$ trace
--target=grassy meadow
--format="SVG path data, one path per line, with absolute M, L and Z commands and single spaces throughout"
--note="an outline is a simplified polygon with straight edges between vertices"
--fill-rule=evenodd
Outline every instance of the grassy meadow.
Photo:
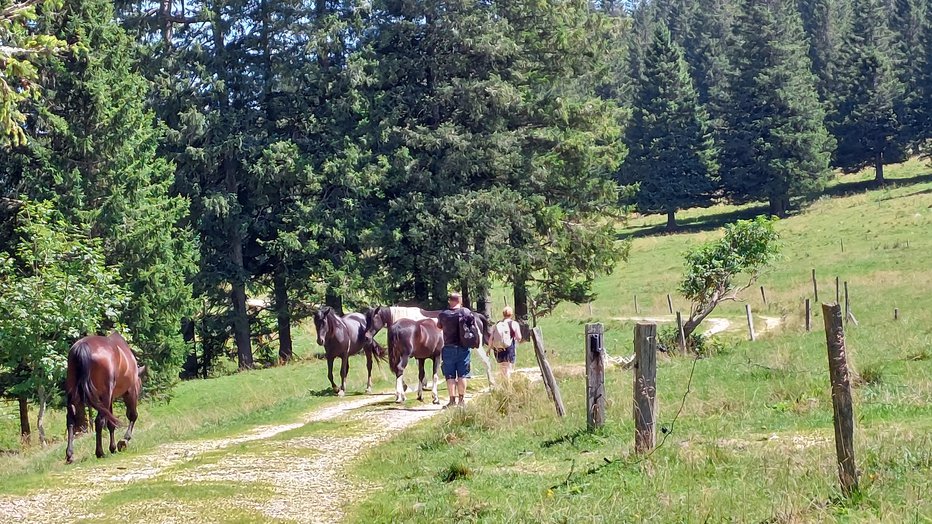
M 670 320 L 665 294 L 672 293 L 676 309 L 686 312 L 689 304 L 675 294 L 686 248 L 719 235 L 721 225 L 765 210 L 754 205 L 688 210 L 678 215 L 682 228 L 675 234 L 664 233 L 665 216 L 634 217 L 619 228 L 619 237 L 632 240 L 630 259 L 596 284 L 598 299 L 589 305 L 565 305 L 540 323 L 569 414 L 558 420 L 541 384 L 519 376 L 508 387 L 498 387 L 463 410 L 445 413 L 403 432 L 349 464 L 349 474 L 371 486 L 360 503 L 346 510 L 354 522 L 709 522 L 928 522 L 932 520 L 932 267 L 932 168 L 916 160 L 888 169 L 888 186 L 870 190 L 869 174 L 840 177 L 829 186 L 826 195 L 776 226 L 781 234 L 781 258 L 744 297 L 753 309 L 759 340 L 748 342 L 743 303 L 726 303 L 711 315 L 732 322 L 715 340 L 706 359 L 661 356 L 658 367 L 659 447 L 647 459 L 633 455 L 632 372 L 611 366 L 606 373 L 607 425 L 597 432 L 586 431 L 582 336 L 586 322 L 604 322 L 606 350 L 612 358 L 632 354 L 635 293 L 642 315 Z M 94 458 L 92 437 L 76 441 L 76 465 L 64 466 L 64 414 L 52 409 L 45 422 L 52 444 L 20 452 L 15 404 L 0 404 L 0 495 L 15 495 L 63 486 L 104 462 L 119 470 L 123 459 L 165 443 L 236 435 L 261 424 L 293 422 L 312 409 L 341 401 L 329 391 L 325 360 L 317 360 L 312 324 L 296 329 L 298 361 L 292 365 L 179 384 L 170 402 L 143 402 L 131 451 L 100 461 Z M 814 302 L 813 332 L 804 332 L 803 301 L 812 296 L 811 269 L 816 268 L 821 302 L 833 301 L 835 276 L 848 283 L 857 324 L 847 327 L 849 358 L 859 378 L 854 393 L 856 459 L 861 472 L 861 494 L 847 501 L 838 493 L 825 343 L 820 310 Z M 217 482 L 189 486 L 158 479 L 129 484 L 105 496 L 94 509 L 115 522 L 127 508 L 172 505 L 229 507 L 213 517 L 233 521 L 261 521 L 261 515 L 227 501 L 248 490 L 260 499 L 269 487 Z M 365 383 L 365 358 L 352 359 L 347 396 L 362 394 Z M 361 432 L 366 428 L 315 422 L 289 433 Z M 197 461 L 222 461 L 226 453 L 276 446 L 274 442 L 253 442 L 207 455 Z M 376 390 L 387 391 L 394 387 L 386 364 L 373 371 Z M 530 346 L 520 347 L 518 367 L 536 367 Z M 764 305 L 757 285 L 764 285 L 768 301 Z M 900 320 L 893 322 L 893 308 L 899 308 Z
M 932 522 L 932 296 L 932 169 L 917 161 L 891 167 L 889 186 L 868 191 L 867 175 L 842 177 L 830 186 L 827 195 L 779 224 L 782 259 L 760 279 L 768 298 L 765 306 L 757 286 L 744 292 L 760 332 L 769 316 L 783 323 L 748 342 L 743 303 L 726 303 L 711 315 L 733 321 L 710 358 L 662 357 L 658 367 L 659 426 L 669 434 L 657 436 L 661 445 L 646 460 L 633 455 L 632 374 L 615 366 L 606 372 L 607 424 L 601 431 L 586 432 L 582 336 L 585 322 L 605 323 L 605 348 L 612 357 L 632 354 L 635 293 L 643 316 L 668 317 L 666 294 L 673 293 L 675 308 L 686 312 L 689 305 L 675 295 L 686 248 L 718 235 L 720 225 L 759 211 L 752 206 L 723 206 L 680 213 L 682 232 L 663 234 L 664 217 L 633 218 L 620 233 L 633 239 L 630 259 L 596 286 L 600 297 L 589 306 L 567 305 L 540 323 L 569 414 L 558 420 L 540 385 L 519 378 L 510 390 L 498 390 L 463 410 L 417 427 L 372 452 L 356 466 L 356 474 L 384 485 L 354 510 L 355 522 L 457 521 L 510 522 Z M 854 393 L 856 459 L 860 472 L 860 496 L 844 501 L 837 486 L 830 393 L 821 309 L 814 303 L 813 332 L 804 332 L 803 303 L 812 294 L 811 269 L 817 269 L 820 302 L 835 301 L 834 276 L 848 282 L 852 309 L 860 325 L 849 325 L 846 335 L 851 364 L 859 378 Z M 520 348 L 519 366 L 535 366 L 531 347 Z M 893 322 L 893 308 L 900 308 L 900 321 Z

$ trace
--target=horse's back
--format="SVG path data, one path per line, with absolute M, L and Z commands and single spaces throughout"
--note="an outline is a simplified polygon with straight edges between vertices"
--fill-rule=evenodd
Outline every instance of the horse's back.
M 138 363 L 124 338 L 119 333 L 115 332 L 108 336 L 91 335 L 78 340 L 69 351 L 69 358 L 68 381 L 76 380 L 71 364 L 78 356 L 78 351 L 87 351 L 89 369 L 85 371 L 90 374 L 91 379 L 101 384 L 113 384 L 113 396 L 120 397 L 135 386 L 138 373 Z

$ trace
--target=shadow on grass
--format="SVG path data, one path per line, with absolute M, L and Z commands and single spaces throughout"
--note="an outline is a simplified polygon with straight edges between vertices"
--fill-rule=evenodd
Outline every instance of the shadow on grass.
M 769 206 L 764 204 L 754 206 L 721 213 L 681 219 L 678 219 L 677 227 L 673 230 L 667 229 L 665 223 L 652 225 L 636 226 L 630 226 L 623 232 L 618 234 L 619 239 L 635 238 L 667 234 L 692 233 L 717 229 L 738 220 L 749 219 L 769 213 Z
M 677 229 L 668 230 L 665 223 L 639 226 L 629 226 L 617 235 L 618 239 L 635 238 L 667 234 L 690 233 L 715 230 L 735 221 L 749 219 L 770 213 L 768 204 L 761 203 L 753 206 L 720 213 L 703 215 L 695 217 L 678 219 Z M 861 180 L 853 182 L 842 182 L 826 189 L 818 196 L 837 197 L 850 196 L 880 189 L 892 189 L 925 183 L 932 182 L 932 172 L 906 178 L 888 178 L 885 183 L 881 185 L 872 180 Z M 932 189 L 926 189 L 918 192 L 888 197 L 885 200 L 932 193 Z M 797 207 L 791 214 L 799 212 L 801 208 Z
M 849 196 L 867 192 L 872 190 L 883 189 L 890 189 L 909 186 L 923 183 L 932 182 L 932 172 L 927 173 L 905 178 L 887 178 L 884 184 L 879 184 L 874 180 L 864 180 L 853 182 L 842 182 L 823 191 L 822 195 L 833 197 Z M 923 193 L 928 192 L 928 190 L 921 192 Z

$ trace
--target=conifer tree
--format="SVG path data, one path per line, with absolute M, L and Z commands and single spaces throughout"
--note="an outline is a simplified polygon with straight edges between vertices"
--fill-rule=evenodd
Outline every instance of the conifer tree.
M 842 44 L 844 33 L 848 25 L 848 7 L 849 0 L 798 0 L 798 7 L 802 18 L 803 26 L 809 41 L 809 55 L 812 65 L 812 69 L 818 78 L 818 86 L 820 97 L 824 104 L 831 104 L 835 81 L 834 76 L 834 70 Z
M 844 45 L 836 66 L 837 74 L 836 100 L 831 118 L 831 129 L 837 141 L 834 163 L 849 173 L 872 165 L 875 170 L 875 182 L 884 183 L 883 167 L 885 163 L 901 160 L 904 156 L 905 137 L 903 133 L 904 87 L 897 69 L 900 65 L 894 45 L 894 33 L 889 29 L 887 5 L 883 0 L 854 0 L 852 28 L 847 32 Z
M 708 116 L 700 104 L 687 69 L 681 48 L 671 41 L 670 32 L 662 24 L 655 31 L 653 40 L 645 55 L 633 108 L 633 117 L 626 132 L 626 140 L 630 149 L 622 168 L 622 181 L 640 183 L 637 198 L 638 208 L 643 212 L 665 212 L 668 218 L 667 228 L 676 228 L 675 213 L 678 209 L 709 204 L 715 187 L 713 177 L 717 169 Z
M 769 202 L 771 214 L 784 217 L 790 208 L 790 198 L 807 194 L 819 186 L 828 174 L 828 164 L 832 141 L 823 124 L 824 112 L 819 102 L 800 19 L 794 4 L 786 0 L 744 1 L 742 11 L 736 22 L 733 39 L 730 44 L 730 74 L 724 106 L 722 137 L 721 175 L 727 192 L 736 200 L 764 199 Z
M 145 108 L 149 85 L 136 71 L 136 45 L 113 20 L 111 4 L 104 0 L 67 0 L 59 12 L 39 19 L 35 29 L 80 46 L 83 52 L 50 56 L 43 65 L 46 72 L 41 87 L 47 94 L 33 107 L 27 127 L 34 132 L 27 146 L 14 151 L 3 165 L 18 178 L 17 185 L 28 198 L 54 201 L 59 209 L 73 224 L 82 226 L 89 237 L 101 239 L 107 263 L 119 269 L 119 282 L 129 293 L 126 307 L 116 321 L 125 327 L 128 340 L 151 371 L 146 388 L 151 393 L 163 392 L 175 381 L 185 348 L 180 332 L 180 319 L 190 306 L 192 291 L 190 281 L 196 262 L 196 249 L 192 232 L 181 225 L 187 218 L 188 200 L 169 194 L 174 172 L 171 165 L 155 153 L 162 134 L 153 114 Z

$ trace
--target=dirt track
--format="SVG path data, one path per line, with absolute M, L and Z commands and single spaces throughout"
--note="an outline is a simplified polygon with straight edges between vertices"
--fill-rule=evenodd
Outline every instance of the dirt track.
M 107 516 L 98 509 L 100 499 L 106 495 L 136 485 L 145 487 L 150 481 L 184 486 L 218 482 L 239 487 L 260 485 L 273 493 L 255 497 L 237 498 L 236 503 L 267 518 L 296 522 L 327 523 L 341 521 L 345 506 L 358 498 L 366 488 L 346 475 L 346 464 L 365 450 L 416 423 L 439 413 L 440 406 L 408 402 L 402 407 L 391 402 L 392 394 L 340 400 L 337 404 L 311 411 L 296 423 L 256 427 L 242 435 L 228 438 L 169 443 L 138 455 L 130 455 L 120 460 L 80 470 L 81 476 L 66 473 L 55 475 L 54 482 L 61 488 L 36 492 L 20 497 L 0 495 L 0 522 L 72 522 L 80 520 L 97 521 Z M 129 519 L 147 522 L 201 522 L 223 520 L 210 517 L 209 508 L 149 500 L 141 503 L 147 511 Z M 292 438 L 280 438 L 281 434 L 324 421 L 350 423 L 354 429 L 343 434 L 324 431 L 319 435 L 300 434 Z

